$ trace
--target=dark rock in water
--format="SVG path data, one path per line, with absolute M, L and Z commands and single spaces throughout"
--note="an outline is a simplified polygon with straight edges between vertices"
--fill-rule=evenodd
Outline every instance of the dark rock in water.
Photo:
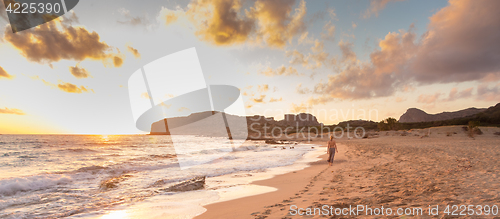
M 120 176 L 107 179 L 108 180 L 103 180 L 100 184 L 100 189 L 107 189 L 116 188 L 120 182 L 121 182 L 132 176 L 128 174 L 125 174 Z
M 279 143 L 272 139 L 268 139 L 264 141 L 266 142 L 264 143 L 269 144 L 279 144 Z
M 265 142 L 267 144 L 292 144 L 295 142 L 284 140 L 278 140 L 270 139 L 266 139 Z M 296 145 L 297 145 L 296 141 L 295 144 Z
M 500 132 L 495 132 L 494 135 L 499 135 L 500 137 Z
M 203 177 L 196 177 L 194 178 L 180 183 L 165 189 L 162 189 L 162 191 L 171 192 L 181 192 L 198 190 L 203 189 L 205 184 L 205 180 L 206 176 L 201 176 Z

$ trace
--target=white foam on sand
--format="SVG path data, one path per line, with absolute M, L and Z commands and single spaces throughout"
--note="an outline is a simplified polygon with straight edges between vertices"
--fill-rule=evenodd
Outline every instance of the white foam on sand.
M 319 149 L 317 145 L 313 145 L 316 149 L 305 154 L 292 165 L 272 168 L 267 169 L 261 172 L 255 171 L 235 173 L 206 179 L 206 186 L 208 189 L 215 188 L 219 193 L 220 198 L 216 201 L 208 204 L 227 201 L 245 197 L 255 195 L 276 191 L 277 189 L 273 187 L 255 185 L 251 185 L 251 182 L 269 179 L 275 176 L 301 170 L 309 166 L 308 164 L 315 161 L 320 160 L 319 156 L 325 153 L 323 149 Z
M 276 191 L 276 188 L 251 184 L 252 182 L 262 180 L 269 179 L 275 176 L 303 169 L 309 166 L 308 164 L 315 161 L 320 160 L 319 156 L 326 152 L 315 145 L 310 146 L 314 146 L 315 150 L 309 151 L 291 165 L 279 167 L 270 168 L 263 170 L 245 171 L 219 176 L 207 178 L 206 183 L 205 190 L 168 194 L 157 195 L 146 200 L 128 207 L 108 212 L 104 215 L 100 214 L 94 218 L 111 218 L 163 218 L 186 219 L 200 215 L 207 210 L 202 206 L 210 204 L 227 201 L 250 196 L 262 194 L 269 192 Z

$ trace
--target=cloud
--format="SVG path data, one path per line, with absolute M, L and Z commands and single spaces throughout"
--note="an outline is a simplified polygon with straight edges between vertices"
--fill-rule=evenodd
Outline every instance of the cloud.
M 8 79 L 12 79 L 13 77 L 13 76 L 9 74 L 0 66 L 0 79 L 4 78 Z
M 415 74 L 416 80 L 426 83 L 445 82 L 458 82 L 476 80 L 481 79 L 492 73 L 498 75 L 500 74 L 500 13 L 497 12 L 500 7 L 500 1 L 491 0 L 479 1 L 465 0 L 463 1 L 450 1 L 448 6 L 439 11 L 431 17 L 427 32 L 422 36 L 423 38 L 415 59 L 410 65 Z
M 294 75 L 296 76 L 300 75 L 297 70 L 293 67 L 289 66 L 290 67 L 286 67 L 283 65 L 275 69 L 270 68 L 272 67 L 268 67 L 265 69 L 260 71 L 259 74 L 262 74 L 266 76 L 277 76 L 281 75 L 288 76 Z
M 316 105 L 323 104 L 327 103 L 333 100 L 334 99 L 328 96 L 320 96 L 318 97 L 309 97 L 308 101 L 307 99 L 307 104 L 308 106 L 312 106 Z
M 147 92 L 145 92 L 141 94 L 141 97 L 145 99 L 151 99 L 151 98 Z
M 484 83 L 482 84 L 480 84 L 477 89 L 477 95 L 476 99 L 478 100 L 485 101 L 491 101 L 500 102 L 500 83 L 497 84 L 492 87 L 488 86 L 488 84 Z
M 396 101 L 397 103 L 406 101 L 406 98 L 400 97 L 396 97 L 395 99 L 395 103 Z
M 25 114 L 22 110 L 13 108 L 9 108 L 5 107 L 4 109 L 0 108 L 0 114 L 8 114 L 21 115 L 25 115 Z
M 301 53 L 297 50 L 292 50 L 294 51 L 287 51 L 286 54 L 287 57 L 292 57 L 292 58 L 289 63 L 292 64 L 298 64 L 303 66 L 307 66 L 308 64 L 308 59 L 305 55 Z
M 212 1 L 200 0 L 193 0 L 184 10 L 178 9 L 175 11 L 165 8 L 161 10 L 160 15 L 168 25 L 176 21 L 181 16 L 186 16 L 194 25 L 196 29 L 195 33 L 200 39 L 216 45 L 231 45 L 244 43 L 248 41 L 260 44 L 261 42 L 265 42 L 267 46 L 282 48 L 295 36 L 304 32 L 306 28 L 304 21 L 305 16 L 307 12 L 306 3 L 302 0 L 294 10 L 295 1 L 283 0 L 272 1 L 260 0 L 256 0 L 251 8 L 245 9 L 242 8 L 244 4 L 239 0 L 216 0 Z
M 266 95 L 260 95 L 260 97 L 256 98 L 252 98 L 251 100 L 256 103 L 264 103 L 264 97 L 265 99 Z
M 305 31 L 307 32 L 303 32 L 298 39 L 298 43 L 299 45 L 304 44 L 310 44 L 314 43 L 314 39 L 311 37 L 309 37 L 309 32 Z
M 124 8 L 119 8 L 118 11 L 125 19 L 124 21 L 118 21 L 118 23 L 123 24 L 125 24 L 133 26 L 140 26 L 138 25 L 144 26 L 148 26 L 150 23 L 149 19 L 147 17 L 143 16 L 134 16 L 130 15 L 130 11 Z
M 353 20 L 352 22 L 352 29 L 354 29 L 358 26 L 357 25 Z
M 82 78 L 88 78 L 90 75 L 88 71 L 84 68 L 83 67 L 79 67 L 78 64 L 75 66 L 70 66 L 69 68 L 69 72 L 70 70 L 71 74 L 77 78 L 81 79 Z
M 362 17 L 366 19 L 372 17 L 370 16 L 375 15 L 377 18 L 378 16 L 380 11 L 384 9 L 389 2 L 394 2 L 401 1 L 403 0 L 371 0 L 370 3 L 370 7 L 363 13 Z
M 339 47 L 342 53 L 342 57 L 341 61 L 344 62 L 348 61 L 353 62 L 357 61 L 357 57 L 355 53 L 352 49 L 352 48 L 354 45 L 350 42 L 344 42 L 342 39 L 338 44 Z
M 379 41 L 379 48 L 371 52 L 369 61 L 363 62 L 359 61 L 352 49 L 353 45 L 348 42 L 339 41 L 339 46 L 342 53 L 341 61 L 338 66 L 340 73 L 329 75 L 328 81 L 316 84 L 313 90 L 315 94 L 322 95 L 326 99 L 365 99 L 390 96 L 397 91 L 405 91 L 409 87 L 420 85 L 470 81 L 494 81 L 500 78 L 500 15 L 494 8 L 500 8 L 500 1 L 450 1 L 449 5 L 439 11 L 431 17 L 427 32 L 419 38 L 413 30 L 414 28 L 412 24 L 408 31 L 403 30 L 388 33 L 385 38 Z
M 14 34 L 10 29 L 10 25 L 7 25 L 4 35 L 4 39 L 13 46 L 20 51 L 23 56 L 29 61 L 40 63 L 42 64 L 56 62 L 62 59 L 80 61 L 87 59 L 102 61 L 105 65 L 116 55 L 111 52 L 113 48 L 100 40 L 100 36 L 95 32 L 90 32 L 83 27 L 73 27 L 61 21 L 62 17 L 51 22 L 20 32 Z
M 118 56 L 114 56 L 113 59 L 113 63 L 115 67 L 121 67 L 123 63 L 123 58 Z
M 176 8 L 176 10 L 171 10 L 167 8 L 163 7 L 162 8 L 160 12 L 160 18 L 164 21 L 166 25 L 169 25 L 177 21 L 180 16 L 183 16 L 184 12 L 180 7 Z
M 328 75 L 328 82 L 321 82 L 315 85 L 313 93 L 329 96 L 323 99 L 363 99 L 388 96 L 393 94 L 403 84 L 401 80 L 408 80 L 402 72 L 402 65 L 406 64 L 407 59 L 412 56 L 415 47 L 413 43 L 416 34 L 401 30 L 399 33 L 389 33 L 384 40 L 379 41 L 380 50 L 373 51 L 370 55 L 370 62 L 362 62 L 358 60 L 356 54 L 352 51 L 353 44 L 349 42 L 340 41 L 338 45 L 342 53 L 340 73 L 335 75 Z
M 181 112 L 186 111 L 190 111 L 190 109 L 185 107 L 182 107 L 178 108 L 178 111 Z
M 302 103 L 298 105 L 297 105 L 293 103 L 291 105 L 291 112 L 294 113 L 298 113 L 305 112 L 309 109 L 308 108 L 304 103 Z
M 54 84 L 45 80 L 40 78 L 39 76 L 32 76 L 34 77 L 29 77 L 34 80 L 39 80 L 43 82 L 46 85 L 53 88 L 56 88 L 62 91 L 70 93 L 77 93 L 90 92 L 90 91 L 94 92 L 94 90 L 84 86 L 83 85 L 79 87 L 78 86 L 71 83 L 64 82 L 60 81 L 58 84 Z
M 457 88 L 452 88 L 449 94 L 447 101 L 453 101 L 459 99 L 467 98 L 472 96 L 472 92 L 473 88 L 472 87 L 467 89 L 466 89 L 459 92 Z
M 300 83 L 299 83 L 296 88 L 296 92 L 299 94 L 307 94 L 311 93 L 311 90 L 308 88 L 302 88 L 302 84 Z
M 265 85 L 258 85 L 258 91 L 262 93 L 266 92 L 270 89 L 269 88 L 268 84 L 263 84 Z
M 280 102 L 284 99 L 281 97 L 279 99 L 275 98 L 270 98 L 269 102 Z
M 328 21 L 323 27 L 323 32 L 321 34 L 322 39 L 333 41 L 334 41 L 335 33 L 336 29 L 335 25 L 332 24 L 332 21 Z
M 288 51 L 284 54 L 288 57 L 291 57 L 290 64 L 298 64 L 303 66 L 309 69 L 314 69 L 319 68 L 323 66 L 331 66 L 336 64 L 336 58 L 329 58 L 329 53 L 326 53 L 324 49 L 324 43 L 316 39 L 311 43 L 315 44 L 310 48 L 312 52 L 305 55 L 297 50 Z
M 433 104 L 438 100 L 441 95 L 441 93 L 436 93 L 431 95 L 423 94 L 419 96 L 418 97 L 417 102 L 422 103 L 429 104 Z
M 57 88 L 65 92 L 72 93 L 76 93 L 89 92 L 89 91 L 86 87 L 82 86 L 78 87 L 79 86 L 69 83 L 62 83 L 57 85 Z
M 138 50 L 130 46 L 127 46 L 127 50 L 132 53 L 135 57 L 136 58 L 141 58 L 141 55 L 138 51 Z

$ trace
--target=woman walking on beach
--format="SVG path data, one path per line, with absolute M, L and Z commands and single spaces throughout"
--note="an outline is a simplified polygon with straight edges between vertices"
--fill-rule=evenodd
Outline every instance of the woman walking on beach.
M 327 152 L 329 155 L 328 161 L 329 165 L 329 166 L 333 166 L 332 165 L 336 151 L 338 154 L 337 146 L 335 140 L 334 141 L 333 136 L 334 135 L 330 136 L 330 140 L 328 141 L 327 148 Z

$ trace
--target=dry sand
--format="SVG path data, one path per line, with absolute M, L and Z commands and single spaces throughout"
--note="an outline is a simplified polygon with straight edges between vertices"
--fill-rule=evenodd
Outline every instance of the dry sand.
M 443 210 L 446 205 L 500 205 L 500 136 L 493 133 L 500 132 L 499 128 L 480 128 L 485 134 L 470 138 L 457 126 L 408 131 L 404 133 L 396 131 L 372 133 L 368 139 L 338 139 L 339 153 L 336 157 L 333 166 L 329 167 L 325 161 L 326 155 L 322 156 L 323 160 L 312 163 L 310 167 L 300 171 L 277 176 L 268 180 L 258 181 L 253 184 L 275 187 L 277 191 L 204 206 L 208 211 L 196 218 L 336 218 L 337 216 L 308 216 L 291 215 L 290 207 L 295 205 L 299 208 L 321 208 L 325 205 L 341 208 L 352 206 L 363 205 L 373 208 L 381 207 L 394 209 L 423 208 L 423 218 L 428 218 L 428 205 L 440 205 L 438 218 L 446 217 Z M 325 145 L 327 140 L 320 140 L 314 143 Z M 346 217 L 366 217 L 364 210 L 360 215 Z M 491 214 L 488 218 L 494 218 Z M 500 213 L 496 217 L 500 218 Z

